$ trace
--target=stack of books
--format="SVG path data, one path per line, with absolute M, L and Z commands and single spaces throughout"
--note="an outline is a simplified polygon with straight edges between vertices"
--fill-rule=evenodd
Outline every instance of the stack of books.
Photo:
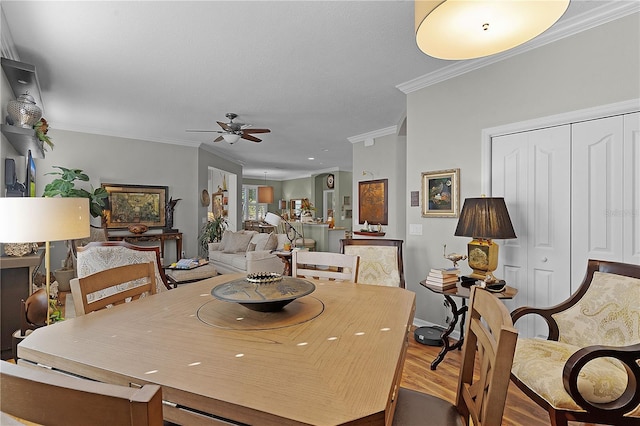
M 443 288 L 444 289 L 456 287 L 457 283 L 459 280 L 460 270 L 457 268 L 432 268 L 429 273 L 426 279 L 426 283 L 429 285 Z

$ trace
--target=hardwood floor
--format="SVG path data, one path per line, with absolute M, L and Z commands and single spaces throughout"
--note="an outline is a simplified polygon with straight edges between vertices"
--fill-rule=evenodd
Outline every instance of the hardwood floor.
M 407 357 L 405 361 L 401 386 L 434 395 L 451 402 L 455 402 L 455 395 L 462 352 L 457 350 L 448 352 L 435 371 L 430 369 L 430 364 L 440 351 L 441 347 L 428 346 L 417 343 L 411 333 Z M 518 387 L 511 383 L 509 389 L 502 425 L 516 426 L 547 426 L 551 424 L 547 412 L 529 399 Z M 570 422 L 571 426 L 591 425 L 577 422 Z

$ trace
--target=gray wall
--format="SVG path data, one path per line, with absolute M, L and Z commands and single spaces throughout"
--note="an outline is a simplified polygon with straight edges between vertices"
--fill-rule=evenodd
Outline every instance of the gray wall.
M 640 98 L 640 59 L 639 14 L 634 14 L 478 70 L 409 94 L 407 98 L 407 137 L 405 206 L 409 204 L 408 193 L 412 190 L 420 190 L 420 172 L 453 168 L 461 168 L 461 203 L 467 197 L 481 196 L 481 131 L 486 128 L 618 102 Z M 468 238 L 453 237 L 457 218 L 421 218 L 420 208 L 408 208 L 406 214 L 407 224 L 422 224 L 423 236 L 406 235 L 405 258 L 407 288 L 417 293 L 417 318 L 440 324 L 444 323 L 445 311 L 442 305 L 442 296 L 431 293 L 419 285 L 419 281 L 425 278 L 429 268 L 451 265 L 442 256 L 443 244 L 447 243 L 447 251 L 465 253 Z M 354 178 L 358 178 L 361 167 L 372 168 L 383 167 L 383 161 L 367 155 L 367 166 L 360 166 L 362 150 L 357 146 L 354 150 Z M 463 272 L 469 272 L 466 262 L 461 262 Z M 519 283 L 508 283 L 517 288 Z

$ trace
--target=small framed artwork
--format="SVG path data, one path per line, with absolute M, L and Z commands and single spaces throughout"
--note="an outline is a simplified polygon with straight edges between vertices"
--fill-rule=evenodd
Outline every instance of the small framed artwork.
M 143 224 L 151 228 L 166 227 L 166 207 L 168 190 L 167 186 L 126 185 L 118 184 L 105 184 L 100 185 L 109 193 L 108 202 L 109 210 L 105 211 L 106 215 L 106 224 L 108 229 L 125 229 L 132 225 Z
M 367 222 L 373 225 L 381 224 L 382 225 L 388 225 L 388 179 L 378 179 L 380 180 L 363 181 L 359 182 L 359 219 L 359 223 Z
M 422 217 L 459 217 L 459 197 L 460 169 L 443 170 L 427 172 L 422 172 Z

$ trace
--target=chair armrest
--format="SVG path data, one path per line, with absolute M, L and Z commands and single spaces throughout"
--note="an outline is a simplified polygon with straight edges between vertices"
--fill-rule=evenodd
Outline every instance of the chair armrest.
M 268 272 L 272 272 L 283 273 L 284 268 L 284 264 L 279 257 L 267 250 L 259 250 L 261 251 L 246 252 L 247 268 L 247 273 Z
M 638 362 L 640 358 L 640 343 L 622 347 L 594 345 L 580 349 L 570 357 L 565 364 L 563 371 L 563 383 L 566 390 L 576 403 L 580 405 L 586 411 L 602 416 L 611 416 L 620 417 L 636 408 L 640 403 L 640 366 Z M 588 362 L 601 357 L 612 357 L 622 362 L 626 370 L 628 379 L 625 391 L 615 400 L 604 404 L 590 402 L 584 399 L 578 388 L 578 378 L 582 369 Z
M 520 307 L 511 312 L 511 317 L 514 324 L 517 320 L 525 315 L 530 314 L 539 315 L 547 323 L 548 329 L 548 333 L 547 340 L 551 340 L 558 341 L 559 337 L 559 329 L 557 324 L 551 315 L 559 311 L 556 309 L 535 308 L 524 306 L 525 307 Z

